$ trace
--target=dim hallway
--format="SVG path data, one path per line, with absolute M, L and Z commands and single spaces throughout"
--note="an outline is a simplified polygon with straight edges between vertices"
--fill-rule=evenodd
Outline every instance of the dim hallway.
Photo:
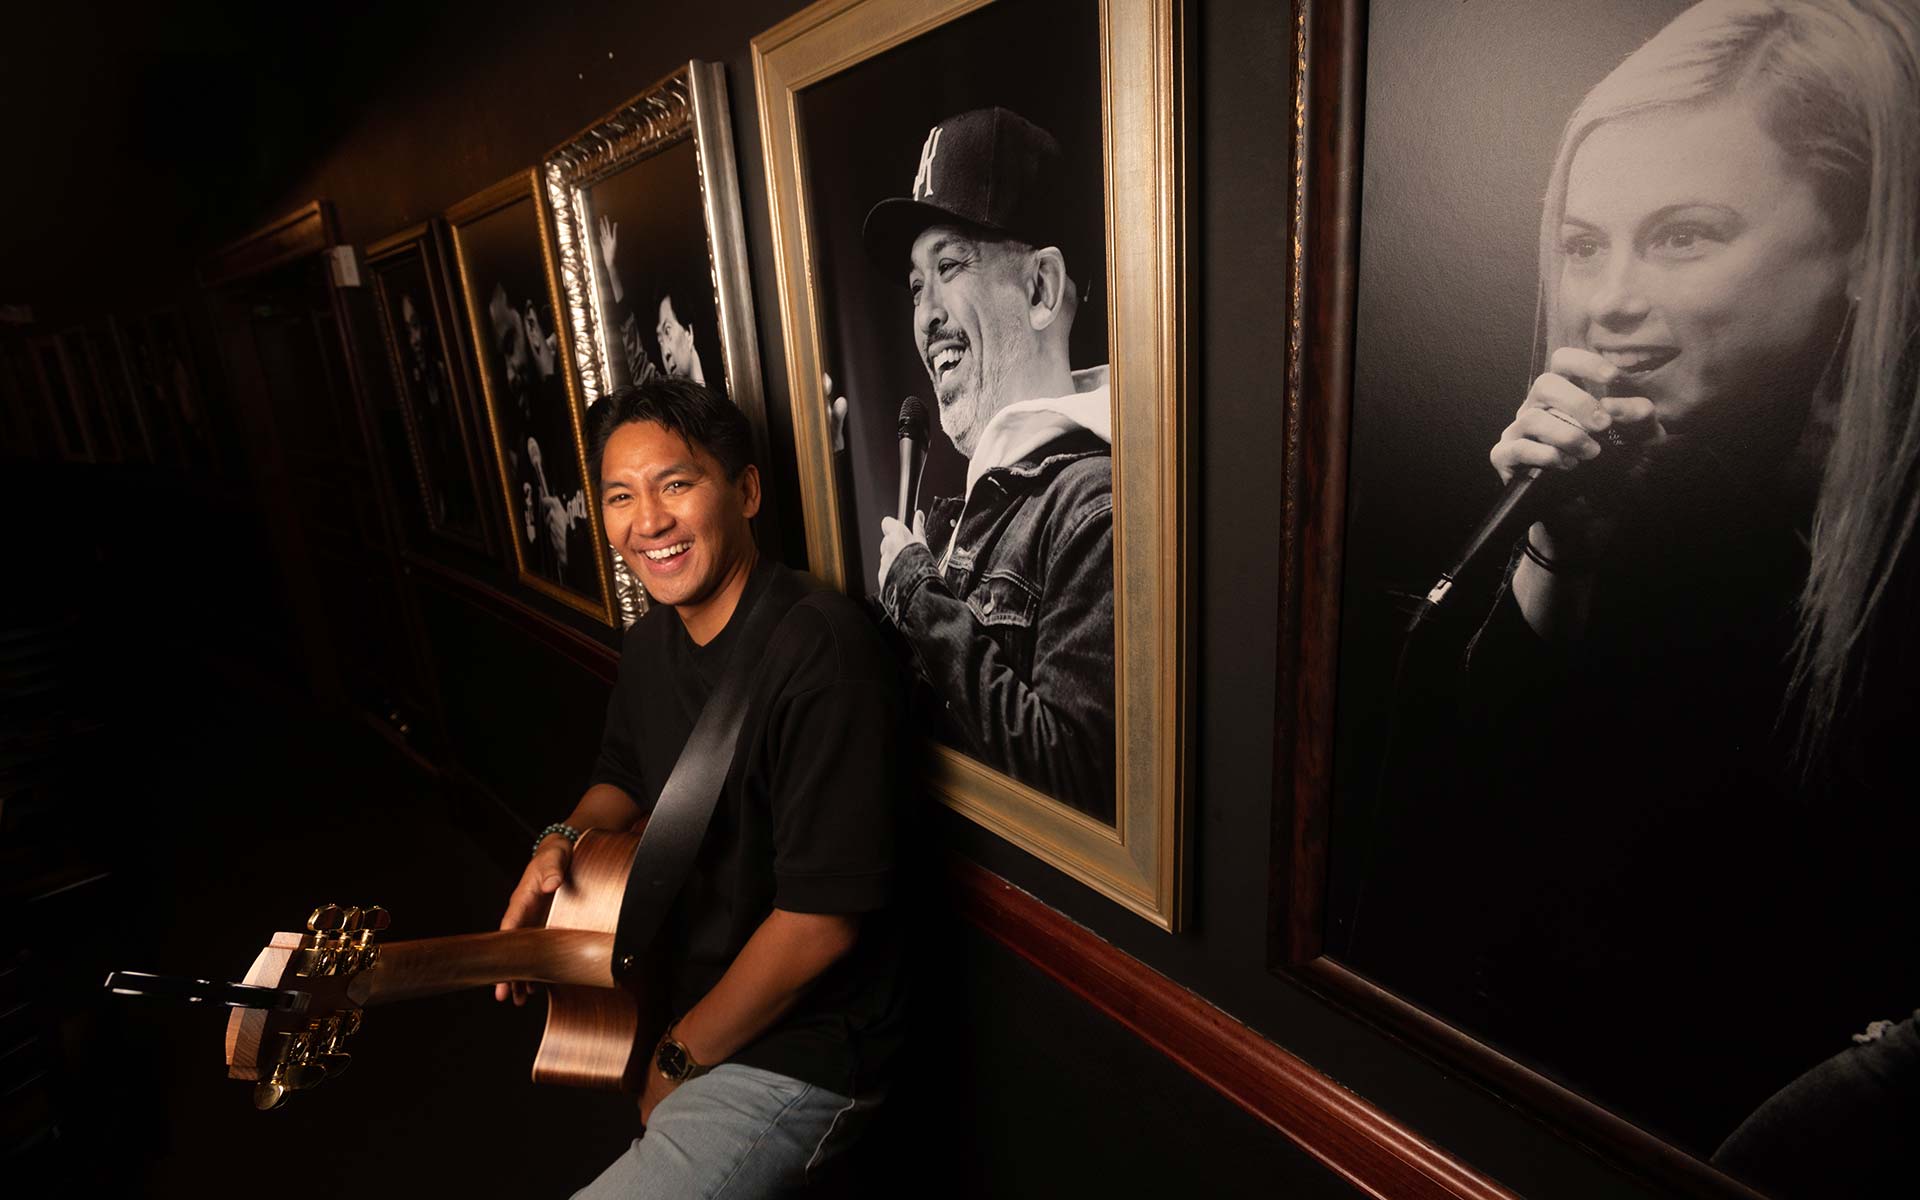
M 560 1196 L 585 1183 L 634 1136 L 630 1099 L 530 1082 L 544 1010 L 497 1005 L 486 988 L 372 1009 L 351 1044 L 352 1070 L 270 1113 L 253 1110 L 249 1084 L 227 1079 L 221 1049 L 227 1010 L 108 994 L 100 984 L 112 969 L 237 981 L 274 931 L 297 930 L 316 904 L 381 904 L 392 913 L 391 941 L 491 930 L 524 859 L 526 834 L 509 818 L 473 819 L 499 806 L 451 793 L 352 714 L 316 707 L 276 667 L 272 641 L 237 637 L 225 601 L 239 590 L 215 556 L 167 539 L 128 536 L 120 514 L 137 511 L 150 528 L 190 528 L 231 498 L 122 465 L 89 468 L 25 466 L 0 474 L 0 503 L 58 505 L 69 520 L 17 547 L 37 567 L 36 586 L 0 592 L 0 1074 L 0 1123 L 8 1195 L 192 1197 L 241 1180 L 267 1180 L 284 1200 L 462 1194 Z M 1059 1194 L 1084 1179 L 1113 1122 L 1087 1093 L 1137 1094 L 1133 1111 L 1165 1132 L 1165 1145 L 1133 1137 L 1093 1174 L 1162 1195 L 1180 1187 L 1201 1144 L 1227 1139 L 1241 1156 L 1210 1168 L 1206 1196 L 1266 1195 L 1259 1175 L 1234 1164 L 1299 1153 L 1187 1074 L 1168 1075 L 1159 1054 L 1111 1021 L 1085 1022 L 1081 1001 L 949 912 L 929 926 L 918 980 L 914 1055 L 867 1140 L 807 1193 L 814 1198 L 895 1194 L 888 1182 L 933 1160 L 947 1165 L 914 1185 L 915 1196 Z M 551 763 L 560 806 L 583 764 Z M 284 616 L 269 595 L 250 597 L 260 626 Z M 1316 1175 L 1316 1197 L 1345 1195 L 1332 1176 Z M 1016 1012 L 992 1000 L 1017 988 L 1025 999 Z
M 539 1034 L 539 1007 L 510 1011 L 479 990 L 374 1011 L 355 1040 L 353 1072 L 273 1114 L 253 1111 L 247 1084 L 226 1079 L 221 1047 L 226 1011 L 108 994 L 99 986 L 110 969 L 237 980 L 274 931 L 298 928 L 318 903 L 383 904 L 395 915 L 391 938 L 418 938 L 492 928 L 516 870 L 491 856 L 409 762 L 358 725 L 318 712 L 253 664 L 229 660 L 203 640 L 213 634 L 136 559 L 165 553 L 116 536 L 112 549 L 50 536 L 36 546 L 44 587 L 8 590 L 0 630 L 6 685 L 0 871 L 5 1053 L 0 1065 L 10 1177 L 34 1182 L 25 1195 L 198 1195 L 221 1179 L 278 1179 L 281 1196 L 404 1195 L 422 1186 L 487 1195 L 506 1187 L 555 1188 L 557 1160 L 578 1164 L 579 1183 L 631 1136 L 606 1116 L 617 1098 L 532 1087 L 526 1069 Z M 168 502 L 192 503 L 130 473 L 112 482 L 11 473 L 12 504 L 33 493 L 105 514 L 140 490 L 152 514 Z

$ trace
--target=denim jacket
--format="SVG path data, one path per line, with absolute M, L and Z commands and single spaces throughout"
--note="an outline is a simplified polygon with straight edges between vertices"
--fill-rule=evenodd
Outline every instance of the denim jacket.
M 958 498 L 936 500 L 929 513 L 927 546 L 912 542 L 900 551 L 881 590 L 881 605 L 910 644 L 918 673 L 944 704 L 949 730 L 959 749 L 1084 813 L 1109 822 L 1115 818 L 1114 632 L 1111 452 L 1104 439 L 1078 430 L 1056 439 L 1015 464 L 990 469 L 975 483 L 969 504 Z

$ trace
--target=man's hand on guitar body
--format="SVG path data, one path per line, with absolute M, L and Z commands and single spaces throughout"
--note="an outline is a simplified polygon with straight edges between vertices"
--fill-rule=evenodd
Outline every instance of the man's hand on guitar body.
M 567 880 L 573 844 L 567 837 L 554 832 L 541 840 L 511 895 L 500 929 L 537 928 L 545 926 L 554 895 Z M 564 823 L 580 831 L 595 829 L 631 831 L 642 816 L 639 807 L 624 790 L 607 784 L 590 786 Z M 502 982 L 495 985 L 496 1001 L 512 999 L 516 1005 L 523 1005 L 533 989 L 525 981 Z

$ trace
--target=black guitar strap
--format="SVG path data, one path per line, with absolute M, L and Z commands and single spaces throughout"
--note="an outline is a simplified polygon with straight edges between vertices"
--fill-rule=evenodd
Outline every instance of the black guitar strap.
M 617 976 L 636 970 L 690 873 L 725 782 L 744 721 L 749 684 L 774 627 L 806 590 L 782 587 L 781 572 L 770 568 L 743 616 L 720 679 L 707 700 L 654 807 L 635 850 L 615 932 L 613 960 Z

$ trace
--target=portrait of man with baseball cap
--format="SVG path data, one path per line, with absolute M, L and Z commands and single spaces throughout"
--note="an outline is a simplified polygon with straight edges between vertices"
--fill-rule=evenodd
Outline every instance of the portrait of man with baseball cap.
M 1008 108 L 989 107 L 956 114 L 935 124 L 925 135 L 909 194 L 880 200 L 864 220 L 863 241 L 875 268 L 904 282 L 913 345 L 936 403 L 939 428 L 966 463 L 963 489 L 912 512 L 882 519 L 875 583 L 880 604 L 909 647 L 917 674 L 936 699 L 943 736 L 987 764 L 1091 816 L 1111 822 L 1115 814 L 1112 420 L 1105 364 L 1073 369 L 1069 341 L 1083 292 L 1073 273 L 1061 203 L 1076 192 L 1060 177 L 1061 148 L 1052 134 Z

